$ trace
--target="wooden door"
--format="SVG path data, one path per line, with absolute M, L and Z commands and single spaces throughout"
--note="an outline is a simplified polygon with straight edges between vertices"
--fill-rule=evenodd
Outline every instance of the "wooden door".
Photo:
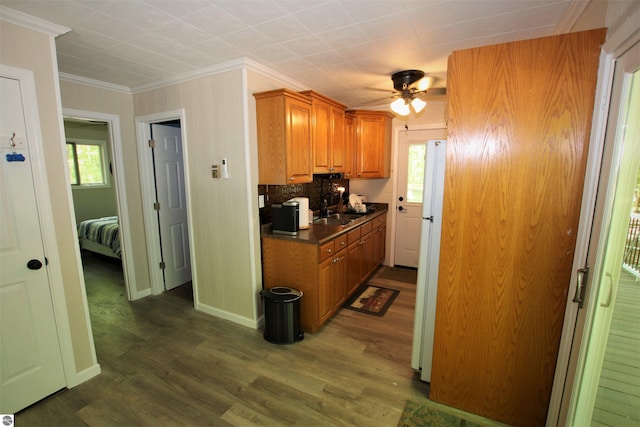
M 432 372 L 431 399 L 513 425 L 544 425 L 549 401 L 562 327 L 577 231 L 595 90 L 600 46 L 606 36 L 603 29 L 453 52 L 448 69 L 449 122 L 440 262 Z

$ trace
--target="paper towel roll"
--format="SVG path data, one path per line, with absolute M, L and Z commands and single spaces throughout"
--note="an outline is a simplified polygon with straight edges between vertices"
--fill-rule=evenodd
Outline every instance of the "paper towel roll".
M 292 201 L 297 201 L 299 204 L 299 229 L 309 229 L 309 220 L 308 216 L 309 204 L 309 199 L 305 197 L 296 197 L 289 200 Z

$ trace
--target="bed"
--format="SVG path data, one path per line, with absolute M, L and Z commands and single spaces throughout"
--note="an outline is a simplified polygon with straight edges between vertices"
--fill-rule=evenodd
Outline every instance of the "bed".
M 110 216 L 82 221 L 78 227 L 78 233 L 81 249 L 107 256 L 120 259 L 121 255 L 121 249 L 119 231 L 118 216 Z

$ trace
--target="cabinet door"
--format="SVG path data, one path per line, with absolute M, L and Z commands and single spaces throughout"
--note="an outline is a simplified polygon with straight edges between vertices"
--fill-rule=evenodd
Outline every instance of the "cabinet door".
M 362 237 L 360 243 L 361 248 L 360 261 L 360 281 L 362 284 L 372 270 L 373 262 L 373 247 L 372 232 Z
M 330 151 L 330 172 L 344 172 L 346 167 L 346 153 L 345 130 L 345 114 L 344 110 L 333 107 L 331 111 L 331 128 Z
M 347 250 L 345 249 L 336 254 L 333 265 L 333 304 L 335 308 L 339 308 L 345 301 L 347 296 Z
M 352 178 L 355 170 L 356 170 L 355 161 L 355 143 L 354 120 L 353 114 L 346 114 L 345 117 L 344 133 L 345 149 L 344 171 L 343 171 L 345 180 L 346 179 Z
M 313 173 L 311 165 L 312 159 L 312 154 L 310 145 L 310 127 L 311 113 L 309 105 L 292 100 L 287 100 L 286 131 L 286 176 L 288 180 L 287 184 L 307 183 L 313 181 Z
M 331 131 L 330 127 L 332 114 L 332 108 L 329 104 L 320 101 L 314 100 L 313 105 L 313 116 L 312 121 L 313 132 L 312 136 L 314 173 L 330 173 L 331 161 L 330 145 Z
M 347 294 L 350 295 L 355 291 L 359 284 L 361 276 L 360 271 L 361 246 L 359 240 L 358 240 L 347 247 L 346 259 L 347 267 L 346 280 Z
M 382 178 L 389 177 L 390 173 L 391 141 L 391 118 L 385 114 L 357 111 L 355 124 L 356 128 L 356 178 Z
M 385 255 L 386 226 L 380 226 L 373 230 L 373 268 L 377 267 L 380 264 L 384 261 Z
M 335 257 L 330 257 L 324 261 L 319 265 L 318 298 L 318 310 L 319 324 L 323 323 L 330 317 L 333 312 L 334 305 L 332 284 L 333 280 L 333 269 Z

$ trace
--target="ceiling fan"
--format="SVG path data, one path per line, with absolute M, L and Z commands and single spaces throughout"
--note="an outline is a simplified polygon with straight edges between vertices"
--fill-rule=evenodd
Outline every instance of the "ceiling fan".
M 391 90 L 372 88 L 371 89 L 390 92 L 394 94 L 390 98 L 394 100 L 390 104 L 391 109 L 396 113 L 403 116 L 408 115 L 412 109 L 417 113 L 423 110 L 426 105 L 426 101 L 422 99 L 427 95 L 444 95 L 446 92 L 446 88 L 431 88 L 437 78 L 428 76 L 426 77 L 424 72 L 420 70 L 405 70 L 394 73 L 391 77 L 395 90 Z

